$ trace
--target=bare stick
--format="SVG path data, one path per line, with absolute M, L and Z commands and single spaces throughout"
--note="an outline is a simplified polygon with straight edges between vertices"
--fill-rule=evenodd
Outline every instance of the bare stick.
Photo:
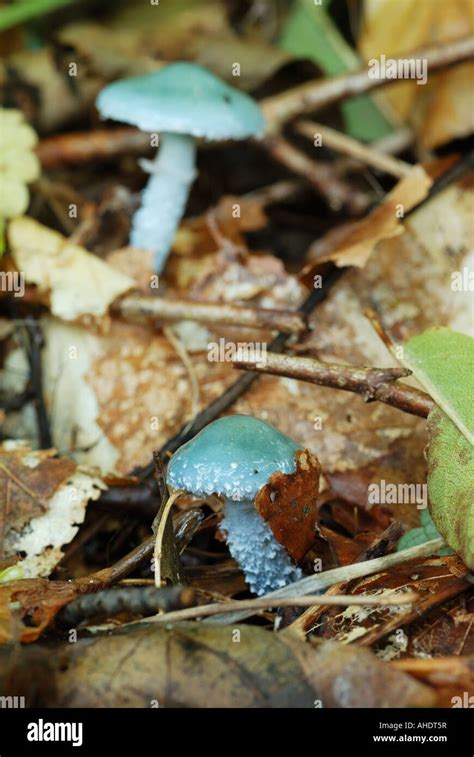
M 348 581 L 377 573 L 412 560 L 426 557 L 435 553 L 441 548 L 445 546 L 444 540 L 440 537 L 423 544 L 398 552 L 378 558 L 333 569 L 301 579 L 267 595 L 266 599 L 280 600 L 282 598 L 302 596 L 325 590 L 334 584 L 343 581 Z M 204 621 L 208 623 L 227 624 L 235 623 L 248 617 L 253 614 L 251 610 L 242 610 L 234 612 L 229 612 L 214 618 L 210 618 Z M 319 603 L 324 605 L 330 595 L 323 595 L 318 597 Z M 275 606 L 280 602 L 275 602 Z
M 410 591 L 402 594 L 391 592 L 391 596 L 345 595 L 333 595 L 326 598 L 322 595 L 314 595 L 302 597 L 298 596 L 289 597 L 276 600 L 270 595 L 260 598 L 245 600 L 239 600 L 222 603 L 216 603 L 188 608 L 154 616 L 145 620 L 149 622 L 164 622 L 168 623 L 219 615 L 234 611 L 252 611 L 253 614 L 262 610 L 277 607 L 305 607 L 314 605 L 329 604 L 339 606 L 394 606 L 411 604 L 417 600 L 419 595 L 414 592 Z
M 166 300 L 158 297 L 131 295 L 114 302 L 114 310 L 122 317 L 128 320 L 136 319 L 174 321 L 189 320 L 212 324 L 245 326 L 252 328 L 260 328 L 275 329 L 285 333 L 298 333 L 305 329 L 305 319 L 301 313 L 291 311 L 243 306 L 225 303 L 197 302 L 185 300 Z
M 314 111 L 344 98 L 364 93 L 379 87 L 398 82 L 399 79 L 369 78 L 367 65 L 360 70 L 329 79 L 322 79 L 313 80 L 265 99 L 260 103 L 267 121 L 267 131 L 276 132 L 284 122 L 301 113 Z M 413 51 L 400 58 L 426 59 L 429 73 L 472 59 L 474 55 L 474 36 L 468 36 L 449 42 Z
M 41 140 L 36 148 L 36 152 L 43 168 L 48 169 L 56 168 L 69 164 L 73 165 L 130 154 L 139 155 L 149 152 L 151 148 L 150 135 L 137 129 L 128 127 L 90 130 L 83 132 L 75 132 L 51 136 Z
M 320 385 L 357 393 L 367 402 L 381 401 L 403 411 L 417 416 L 426 418 L 435 405 L 429 395 L 415 388 L 398 382 L 397 379 L 410 375 L 410 371 L 400 368 L 381 369 L 373 368 L 357 368 L 352 366 L 321 362 L 310 358 L 291 356 L 267 352 L 264 361 L 259 363 L 249 360 L 233 360 L 234 367 L 288 377 Z
M 316 135 L 320 135 L 324 146 L 355 159 L 398 178 L 402 178 L 408 174 L 412 168 L 410 164 L 379 151 L 376 147 L 370 147 L 336 130 L 316 122 L 304 120 L 298 123 L 295 128 L 297 132 L 314 141 Z
M 361 214 L 368 206 L 370 202 L 369 196 L 356 189 L 339 176 L 335 167 L 331 164 L 320 161 L 316 162 L 312 160 L 303 152 L 279 135 L 269 135 L 260 142 L 273 158 L 294 173 L 303 177 L 314 186 L 317 191 L 325 198 L 332 210 L 337 211 L 346 205 L 353 214 Z

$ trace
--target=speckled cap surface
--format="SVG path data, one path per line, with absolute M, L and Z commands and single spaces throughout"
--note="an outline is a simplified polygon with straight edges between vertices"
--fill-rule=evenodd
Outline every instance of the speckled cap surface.
M 145 75 L 117 81 L 108 85 L 100 92 L 96 102 L 97 109 L 103 118 L 107 118 L 134 125 L 145 132 L 165 131 L 191 135 L 212 140 L 237 139 L 260 135 L 264 131 L 265 122 L 260 108 L 250 96 L 228 85 L 203 67 L 187 62 L 178 62 L 166 66 L 158 71 Z
M 173 456 L 168 466 L 167 478 L 169 485 L 177 489 L 183 489 L 199 497 L 215 493 L 233 500 L 253 499 L 274 472 L 292 473 L 296 470 L 295 453 L 301 447 L 273 426 L 252 416 L 232 415 L 220 419 L 208 425 L 195 437 L 180 448 Z

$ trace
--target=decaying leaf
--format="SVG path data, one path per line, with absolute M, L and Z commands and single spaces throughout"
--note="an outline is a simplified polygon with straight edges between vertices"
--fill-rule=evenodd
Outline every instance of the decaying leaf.
M 53 620 L 58 611 L 77 596 L 77 588 L 74 582 L 64 581 L 51 581 L 41 578 L 17 580 L 0 585 L 0 644 L 4 644 L 13 640 L 19 640 L 23 643 L 31 643 L 37 640 Z M 28 618 L 28 626 L 21 621 Z
M 467 571 L 458 556 L 431 557 L 424 560 L 412 560 L 400 565 L 394 570 L 386 571 L 352 581 L 345 587 L 345 591 L 355 595 L 362 593 L 381 596 L 391 591 L 402 595 L 408 591 L 414 591 L 419 597 L 413 604 L 385 607 L 369 607 L 351 606 L 344 608 L 320 607 L 312 619 L 312 630 L 317 637 L 349 644 L 354 642 L 367 646 L 386 638 L 386 643 L 380 647 L 379 653 L 382 658 L 388 660 L 397 658 L 404 649 L 399 645 L 408 643 L 407 638 L 400 638 L 400 642 L 395 646 L 389 636 L 419 618 L 421 614 L 444 601 L 453 598 L 470 587 L 466 575 Z
M 63 556 L 62 547 L 72 540 L 84 518 L 88 501 L 97 499 L 106 486 L 96 473 L 78 467 L 72 460 L 65 458 L 55 458 L 55 450 L 35 451 L 20 443 L 6 442 L 0 446 L 0 500 L 2 505 L 0 524 L 0 546 L 4 556 L 25 554 L 20 566 L 23 578 L 47 576 Z
M 278 471 L 271 476 L 268 482 L 258 493 L 255 500 L 256 509 L 268 524 L 278 542 L 284 546 L 295 562 L 300 562 L 315 541 L 317 503 L 321 470 L 318 460 L 309 450 L 299 450 L 296 454 L 296 471 L 291 474 L 284 474 Z
M 315 647 L 283 634 L 272 634 L 258 627 L 241 626 L 239 643 L 232 643 L 232 629 L 186 623 L 169 627 L 144 624 L 123 628 L 116 632 L 60 646 L 51 662 L 51 679 L 56 693 L 40 704 L 44 706 L 93 707 L 149 707 L 151 702 L 158 702 L 160 708 L 179 707 L 219 707 L 312 708 L 316 706 L 349 707 L 432 706 L 437 698 L 430 688 L 383 663 L 367 650 L 352 649 L 344 650 L 330 643 Z
M 321 262 L 332 261 L 339 267 L 349 266 L 364 267 L 380 242 L 403 234 L 403 215 L 427 196 L 432 181 L 421 166 L 415 166 L 394 188 L 378 206 L 365 218 L 330 231 L 323 239 L 316 242 L 309 250 L 309 257 Z
M 428 489 L 431 513 L 436 527 L 451 548 L 461 556 L 468 568 L 474 569 L 474 449 L 450 419 L 441 409 L 436 407 L 428 417 L 429 443 L 427 450 L 428 468 Z
M 27 283 L 36 284 L 41 292 L 50 296 L 52 314 L 69 321 L 79 319 L 82 315 L 97 318 L 104 316 L 109 305 L 120 295 L 134 287 L 133 280 L 109 266 L 97 257 L 78 245 L 71 243 L 59 233 L 50 229 L 27 217 L 18 217 L 9 224 L 9 242 L 11 255 L 19 271 L 23 271 Z

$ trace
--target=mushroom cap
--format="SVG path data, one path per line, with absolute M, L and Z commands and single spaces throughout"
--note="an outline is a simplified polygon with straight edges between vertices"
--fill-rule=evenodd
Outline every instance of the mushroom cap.
M 230 86 L 199 65 L 186 62 L 177 62 L 151 73 L 114 82 L 106 86 L 100 93 L 95 104 L 102 117 L 134 125 L 143 131 L 165 131 L 201 137 L 211 140 L 236 139 L 259 135 L 264 130 L 265 122 L 260 108 L 251 97 Z
M 182 446 L 173 456 L 168 466 L 167 481 L 173 488 L 185 490 L 199 497 L 215 493 L 233 500 L 252 500 L 274 472 L 292 473 L 296 470 L 295 453 L 300 447 L 291 439 L 269 424 L 252 416 L 242 415 L 232 415 L 221 418 L 207 426 L 191 440 Z

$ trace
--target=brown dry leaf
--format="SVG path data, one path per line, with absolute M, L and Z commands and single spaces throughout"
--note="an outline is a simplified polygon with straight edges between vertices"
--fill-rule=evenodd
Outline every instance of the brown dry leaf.
M 74 582 L 52 581 L 40 578 L 13 581 L 0 586 L 0 644 L 4 644 L 12 640 L 18 640 L 24 643 L 31 643 L 37 640 L 53 620 L 57 612 L 77 596 L 77 589 Z M 29 625 L 25 625 L 20 621 L 27 616 Z
M 0 62 L 0 81 L 5 90 L 5 101 L 24 111 L 26 117 L 41 133 L 50 132 L 86 114 L 104 83 L 103 79 L 89 77 L 85 71 L 81 70 L 81 75 L 74 78 L 74 86 L 71 86 L 71 78 L 68 74 L 68 65 L 58 61 L 55 54 L 55 50 L 49 47 L 44 47 L 39 50 L 25 50 L 14 54 L 4 61 Z
M 243 37 L 234 33 L 229 25 L 226 9 L 221 2 L 214 0 L 173 0 L 173 4 L 162 10 L 150 5 L 120 10 L 106 26 L 92 22 L 76 22 L 69 24 L 60 31 L 58 37 L 62 43 L 72 47 L 91 72 L 110 78 L 136 75 L 154 70 L 164 63 L 180 60 L 190 60 L 207 68 L 234 86 L 247 90 L 255 89 L 292 58 L 287 52 L 250 37 Z M 245 61 L 237 74 L 235 67 L 237 61 Z
M 278 471 L 271 476 L 267 484 L 260 489 L 255 500 L 256 509 L 270 527 L 277 541 L 284 546 L 295 562 L 300 562 L 314 543 L 316 530 L 317 503 L 321 470 L 318 460 L 309 450 L 297 450 L 296 455 L 296 471 L 291 474 L 284 474 Z
M 474 655 L 474 593 L 465 592 L 461 595 L 426 614 L 423 618 L 417 620 L 406 628 L 406 634 L 408 638 L 408 645 L 406 651 L 400 654 L 400 659 L 407 657 L 427 658 L 431 656 Z
M 337 708 L 374 708 L 413 707 L 430 707 L 436 703 L 436 694 L 427 687 L 421 689 L 414 686 L 415 680 L 407 675 L 403 678 L 393 677 L 394 669 L 378 660 L 369 649 L 345 646 L 329 642 L 319 643 L 316 647 L 306 644 L 296 645 L 289 633 L 285 639 L 290 645 L 303 667 L 306 678 L 313 686 L 316 696 L 322 703 L 324 707 Z
M 0 499 L 2 506 L 0 521 L 0 545 L 2 556 L 13 556 L 18 553 L 24 553 L 24 559 L 17 565 L 23 577 L 47 576 L 63 556 L 62 546 L 70 543 L 84 519 L 87 503 L 99 497 L 100 491 L 107 487 L 94 472 L 79 468 L 73 461 L 66 458 L 56 458 L 54 450 L 33 451 L 25 445 L 10 441 L 0 446 Z
M 413 605 L 405 605 L 385 607 L 369 607 L 351 606 L 344 608 L 321 608 L 312 626 L 316 636 L 346 644 L 356 641 L 360 644 L 369 645 L 388 635 L 385 645 L 379 647 L 378 654 L 384 661 L 396 658 L 404 651 L 408 642 L 408 637 L 403 633 L 397 635 L 397 631 L 418 617 L 422 607 L 426 609 L 469 588 L 469 583 L 465 578 L 455 575 L 462 564 L 458 557 L 444 557 L 442 558 L 431 558 L 422 562 L 412 560 L 393 569 L 352 581 L 346 586 L 345 591 L 355 595 L 362 593 L 371 596 L 382 596 L 389 593 L 397 593 L 401 596 L 408 591 L 414 591 L 419 597 Z M 450 568 L 450 564 L 454 564 L 454 574 Z M 464 576 L 468 572 L 464 567 Z
M 37 285 L 40 292 L 49 295 L 52 314 L 70 322 L 84 316 L 99 318 L 105 315 L 110 304 L 119 296 L 134 287 L 134 280 L 115 270 L 106 263 L 80 246 L 69 242 L 66 237 L 28 217 L 24 216 L 13 219 L 8 228 L 8 236 L 11 255 L 18 270 L 23 272 L 27 283 Z
M 114 632 L 60 646 L 51 660 L 51 681 L 55 694 L 50 694 L 38 705 L 57 707 L 148 707 L 151 701 L 157 701 L 160 708 L 181 707 L 226 707 L 314 708 L 316 699 L 320 699 L 320 705 L 332 707 L 363 706 L 391 707 L 430 706 L 436 701 L 431 689 L 413 678 L 386 665 L 367 650 L 352 649 L 344 650 L 337 645 L 327 644 L 315 647 L 283 634 L 273 634 L 258 627 L 240 626 L 240 643 L 232 643 L 232 629 L 187 623 L 167 627 L 148 624 L 128 626 Z M 18 666 L 34 654 L 28 649 L 16 658 Z
M 366 0 L 364 7 L 363 25 L 358 47 L 365 59 L 380 58 L 381 53 L 388 58 L 405 57 L 406 53 L 418 48 L 466 36 L 474 30 L 474 6 L 471 0 L 458 0 L 454 2 L 442 2 L 438 0 L 422 3 L 416 0 Z M 384 93 L 391 101 L 402 118 L 409 120 L 416 129 L 425 148 L 432 148 L 456 138 L 467 136 L 473 130 L 474 124 L 472 102 L 472 93 L 474 81 L 474 64 L 468 63 L 454 67 L 435 75 L 428 73 L 428 83 L 423 86 L 411 81 L 394 84 L 384 89 Z
M 349 266 L 364 267 L 380 242 L 401 235 L 404 231 L 403 218 L 405 213 L 425 198 L 432 184 L 432 180 L 421 166 L 415 166 L 392 190 L 380 204 L 363 219 L 337 228 L 310 247 L 309 258 L 320 263 L 332 261 L 339 267 Z
M 396 670 L 406 672 L 436 690 L 437 700 L 436 707 L 453 708 L 468 707 L 473 700 L 474 692 L 474 655 L 463 657 L 458 657 L 408 658 L 393 661 L 389 664 Z

